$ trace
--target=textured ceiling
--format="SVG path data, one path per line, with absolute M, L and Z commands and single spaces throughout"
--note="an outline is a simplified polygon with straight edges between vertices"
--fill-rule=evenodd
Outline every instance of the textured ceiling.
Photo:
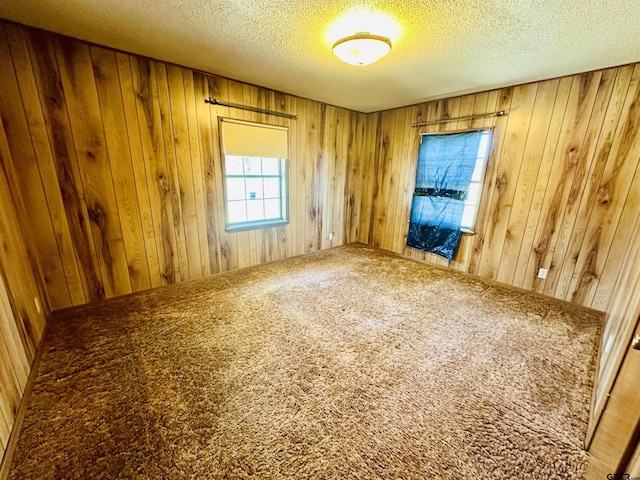
M 640 61 L 640 0 L 374 0 L 368 1 L 314 0 L 1 0 L 0 17 L 78 38 L 363 112 L 367 112 L 418 103 L 422 101 Z M 366 67 L 356 67 L 345 64 L 332 55 L 331 46 L 341 32 L 345 35 L 359 31 L 389 36 L 394 44 L 391 53 L 377 63 Z M 365 13 L 361 25 L 352 15 Z

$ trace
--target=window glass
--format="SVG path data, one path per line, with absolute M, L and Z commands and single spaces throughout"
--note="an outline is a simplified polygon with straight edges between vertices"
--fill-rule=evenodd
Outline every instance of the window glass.
M 227 197 L 229 201 L 236 200 L 245 200 L 245 178 L 240 178 L 232 177 L 227 179 Z
M 481 138 L 474 170 L 470 182 L 461 224 L 462 231 L 467 232 L 473 232 L 475 228 L 475 224 L 479 207 L 482 187 L 482 183 L 488 157 L 490 152 L 491 140 L 491 131 L 483 131 Z
M 265 214 L 265 218 L 268 219 L 278 218 L 280 213 L 280 208 L 281 208 L 279 199 L 264 200 Z
M 262 175 L 279 175 L 280 173 L 279 168 L 280 170 L 280 165 L 278 159 L 272 158 L 262 158 Z
M 246 187 L 246 199 L 253 200 L 260 199 L 264 198 L 263 189 L 263 181 L 262 177 L 251 177 L 245 179 Z
M 278 178 L 264 178 L 264 198 L 280 198 L 280 182 Z
M 260 157 L 237 157 L 226 155 L 225 166 L 230 166 L 232 174 L 226 171 L 227 230 L 239 228 L 268 226 L 269 223 L 280 222 L 286 222 L 287 215 L 286 208 L 286 191 L 285 160 L 279 159 L 264 159 Z M 242 169 L 239 174 L 238 164 Z
M 220 119 L 221 145 L 222 151 L 226 209 L 226 230 L 230 231 L 281 225 L 288 222 L 287 174 L 288 133 L 286 128 L 231 119 Z
M 478 183 L 473 182 L 469 185 L 469 189 L 467 198 L 465 203 L 468 205 L 477 205 L 479 199 L 480 193 L 480 184 Z
M 225 157 L 225 170 L 227 175 L 243 175 L 244 171 L 243 170 L 243 162 L 242 157 L 236 156 L 229 156 L 231 155 Z
M 243 157 L 244 165 L 244 176 L 257 175 L 262 175 L 261 162 L 261 158 L 255 157 Z
M 265 220 L 264 209 L 264 200 L 249 200 L 247 203 L 247 221 L 254 221 Z
M 228 201 L 228 216 L 230 224 L 236 223 L 247 222 L 247 216 L 246 201 Z

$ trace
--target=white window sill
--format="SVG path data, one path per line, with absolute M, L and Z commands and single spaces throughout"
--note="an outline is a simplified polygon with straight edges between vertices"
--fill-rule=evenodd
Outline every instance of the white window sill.
M 289 224 L 289 220 L 269 220 L 267 221 L 247 222 L 229 225 L 225 228 L 225 232 L 238 232 L 257 229 L 262 229 L 283 226 Z

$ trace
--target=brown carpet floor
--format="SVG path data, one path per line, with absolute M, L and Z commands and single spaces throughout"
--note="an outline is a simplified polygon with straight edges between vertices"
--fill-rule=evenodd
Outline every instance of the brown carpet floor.
M 581 447 L 585 435 L 599 333 L 600 315 L 357 245 L 309 255 L 56 314 L 46 334 L 44 352 L 10 472 L 11 479 L 96 479 L 100 478 L 191 479 L 559 479 L 581 479 L 586 456 Z

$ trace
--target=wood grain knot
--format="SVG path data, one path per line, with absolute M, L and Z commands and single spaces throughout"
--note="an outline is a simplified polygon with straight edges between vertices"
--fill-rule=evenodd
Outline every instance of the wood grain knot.
M 95 204 L 93 208 L 88 210 L 88 214 L 90 221 L 91 221 L 102 230 L 105 227 L 107 218 L 106 213 L 102 207 L 98 204 Z
M 598 278 L 597 274 L 590 270 L 586 272 L 585 272 L 581 279 L 581 285 L 586 285 L 592 282 Z
M 542 255 L 547 251 L 548 245 L 548 240 L 546 239 L 540 242 L 534 249 L 534 250 L 538 255 Z
M 171 264 L 167 264 L 164 269 L 162 276 L 167 282 L 168 283 L 173 283 L 175 282 L 174 271 L 173 267 Z
M 106 77 L 103 70 L 104 70 L 101 65 L 94 64 L 93 67 L 94 76 L 99 80 L 105 78 L 107 78 Z
M 608 182 L 603 185 L 600 186 L 597 192 L 597 199 L 600 204 L 605 205 L 609 203 L 610 201 L 610 190 Z

